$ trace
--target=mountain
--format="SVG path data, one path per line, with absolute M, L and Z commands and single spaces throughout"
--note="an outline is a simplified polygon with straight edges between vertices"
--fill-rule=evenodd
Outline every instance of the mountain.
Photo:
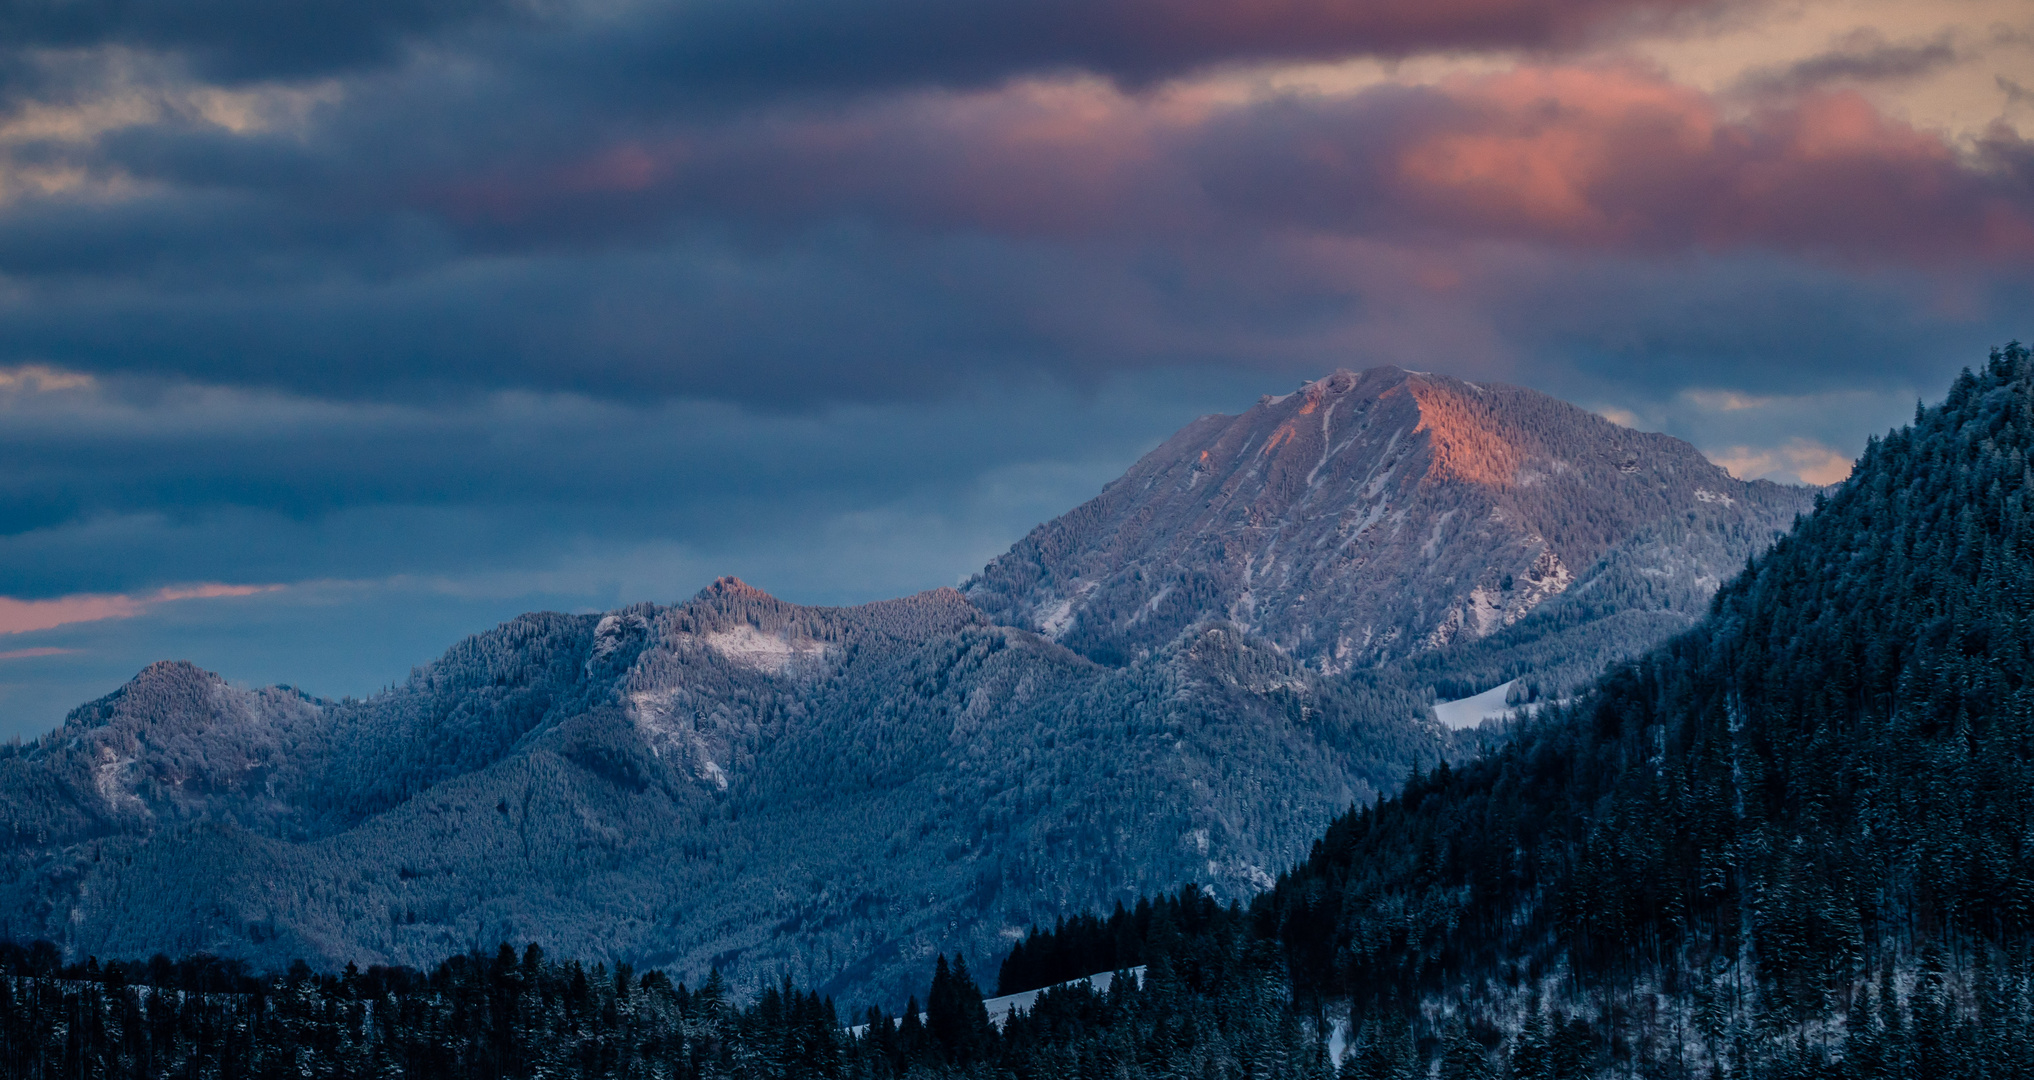
M 1550 709 L 1492 757 L 1411 780 L 1399 798 L 1346 815 L 1258 907 L 1258 926 L 1275 927 L 1300 992 L 1351 1001 L 1356 1022 L 1382 1036 L 1408 1027 L 1459 1050 L 1461 1069 L 1492 1069 L 1503 1055 L 1517 1076 L 1563 1041 L 1582 1064 L 1569 1075 L 2024 1076 L 2034 1051 L 2034 639 L 2034 356 L 2014 345 L 1956 381 L 1943 404 L 1867 448 L 1850 480 L 1720 592 L 1701 627 L 1607 676 L 1569 707 Z
M 1556 685 L 1586 680 L 1615 656 L 1636 652 L 1693 623 L 1719 583 L 1810 505 L 1807 489 L 1736 480 L 1680 439 L 1632 430 L 1535 391 L 1384 367 L 1335 373 L 1234 416 L 1203 416 L 1151 452 L 1093 500 L 1032 532 L 963 587 L 970 601 L 1000 622 L 1033 630 L 1103 663 L 1123 663 L 1150 653 L 1199 619 L 1218 613 L 1317 670 L 1331 673 L 1383 667 L 1424 652 L 1496 654 L 1561 626 L 1564 641 L 1482 667 L 1536 671 Z M 1542 619 L 1523 634 L 1505 634 L 1536 613 Z
M 532 940 L 562 955 L 662 968 L 695 981 L 716 966 L 744 988 L 785 975 L 853 1001 L 897 1002 L 946 950 L 992 962 L 1032 925 L 1192 882 L 1227 900 L 1254 896 L 1339 812 L 1374 799 L 1462 746 L 1432 718 L 1429 700 L 1526 676 L 1558 689 L 1573 669 L 1642 648 L 1689 624 L 1727 570 L 1764 545 L 1809 493 L 1732 480 L 1679 441 L 1631 432 L 1532 392 L 1383 369 L 1333 376 L 1237 418 L 1203 418 L 1086 506 L 1034 533 L 967 586 L 853 608 L 798 607 L 726 578 L 677 606 L 642 604 L 599 615 L 531 614 L 460 643 L 402 684 L 367 701 L 322 702 L 286 688 L 240 689 L 187 664 L 159 663 L 31 745 L 0 750 L 0 935 L 57 940 L 71 956 L 211 953 L 261 964 L 425 963 L 466 948 Z
M 1415 717 L 1368 718 L 1284 655 L 1215 625 L 1131 669 L 1108 669 L 1019 629 L 995 626 L 951 589 L 855 608 L 800 608 L 725 578 L 685 605 L 635 607 L 601 616 L 530 615 L 463 643 L 392 691 L 363 702 L 317 702 L 289 690 L 241 690 L 186 664 L 156 664 L 111 696 L 76 711 L 60 731 L 0 757 L 4 931 L 100 956 L 211 952 L 280 967 L 298 956 L 326 964 L 427 961 L 471 945 L 534 940 L 568 955 L 766 979 L 783 970 L 836 991 L 902 997 L 938 948 L 995 956 L 1030 923 L 1192 879 L 1234 896 L 1254 893 L 1331 814 L 1394 785 L 1411 762 L 1440 754 L 1440 734 Z
M 55 949 L 0 946 L 0 1056 L 18 1074 L 156 1072 L 180 1075 L 748 1076 L 807 1080 L 915 1077 L 1269 1077 L 1299 1080 L 1592 1080 L 1596 1078 L 2026 1078 L 2034 1073 L 2034 550 L 2034 355 L 2014 345 L 1956 382 L 1945 402 L 1867 449 L 1852 477 L 1720 591 L 1698 626 L 1519 723 L 1512 739 L 1481 759 L 1411 776 L 1400 793 L 1337 818 L 1304 859 L 1245 907 L 1190 887 L 1025 935 L 1002 964 L 997 991 L 1010 994 L 1087 973 L 1143 966 L 1143 978 L 1044 990 L 1029 1010 L 993 1026 L 964 964 L 936 960 L 924 1006 L 847 1030 L 832 1003 L 785 980 L 736 1009 L 718 977 L 691 991 L 662 977 L 500 951 L 452 956 L 433 970 L 243 977 L 212 959 L 64 967 Z M 795 633 L 768 647 L 719 638 L 741 655 L 798 653 Z M 740 624 L 700 622 L 710 638 Z

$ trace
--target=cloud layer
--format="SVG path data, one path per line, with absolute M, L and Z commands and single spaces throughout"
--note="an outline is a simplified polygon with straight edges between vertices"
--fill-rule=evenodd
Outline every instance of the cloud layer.
M 856 600 L 950 582 L 1039 519 L 1067 508 L 1178 423 L 1336 367 L 1391 363 L 1527 384 L 1695 441 L 1742 472 L 1816 481 L 1991 345 L 2019 336 L 2034 283 L 2034 146 L 2017 73 L 2034 53 L 2034 18 L 1968 26 L 1910 16 L 1857 25 L 1851 7 L 1700 0 L 1282 0 L 579 2 L 259 5 L 236 0 L 33 0 L 0 10 L 0 525 L 0 631 L 22 635 L 9 669 L 107 673 L 190 630 L 192 612 L 407 611 L 493 617 L 519 603 L 591 605 L 682 593 L 719 572 L 763 573 L 801 600 Z M 1909 91 L 1954 76 L 1996 98 L 1951 126 Z M 166 593 L 194 580 L 283 592 L 184 604 Z M 1737 56 L 1744 35 L 1767 31 L 1777 45 L 1690 79 L 1687 55 Z M 387 655 L 365 648 L 334 688 L 352 692 Z M 318 657 L 311 617 L 270 636 Z

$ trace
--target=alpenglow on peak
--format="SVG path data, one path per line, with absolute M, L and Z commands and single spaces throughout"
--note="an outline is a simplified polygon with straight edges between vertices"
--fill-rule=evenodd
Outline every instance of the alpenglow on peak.
M 1035 530 L 963 587 L 970 600 L 998 620 L 1035 630 L 1105 663 L 1132 661 L 1210 614 L 1229 619 L 1324 670 L 1348 670 L 1489 636 L 1613 569 L 1635 544 L 1658 549 L 1647 572 L 1672 582 L 1678 603 L 1699 605 L 1742 557 L 1746 537 L 1770 535 L 1808 505 L 1806 490 L 1735 479 L 1681 439 L 1631 430 L 1534 390 L 1380 367 L 1334 373 L 1237 415 L 1204 415 L 1151 452 L 1092 501 Z M 1664 545 L 1664 528 L 1710 539 Z

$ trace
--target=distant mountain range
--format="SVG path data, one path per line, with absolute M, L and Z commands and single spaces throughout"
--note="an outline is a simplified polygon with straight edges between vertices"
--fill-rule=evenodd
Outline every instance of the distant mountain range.
M 1029 924 L 1198 881 L 1226 898 L 1265 889 L 1332 817 L 1460 748 L 1426 706 L 1513 679 L 1555 692 L 1692 624 L 1721 583 L 1811 504 L 1810 490 L 1736 481 L 1677 439 L 1636 433 L 1538 393 L 1389 369 L 1337 373 L 1235 417 L 1203 417 L 1147 456 L 1096 499 L 1032 533 L 963 588 L 849 608 L 801 608 L 726 578 L 679 606 L 638 605 L 601 615 L 530 614 L 461 643 L 400 686 L 366 701 L 326 702 L 282 688 L 241 689 L 183 663 L 154 664 L 117 692 L 75 711 L 57 732 L 0 756 L 0 932 L 97 955 L 210 952 L 279 967 L 290 959 L 424 962 L 468 946 L 536 940 L 555 953 L 667 968 L 694 979 L 716 965 L 742 984 L 786 974 L 849 1000 L 889 1002 L 920 986 L 936 952 L 964 950 L 985 970 Z

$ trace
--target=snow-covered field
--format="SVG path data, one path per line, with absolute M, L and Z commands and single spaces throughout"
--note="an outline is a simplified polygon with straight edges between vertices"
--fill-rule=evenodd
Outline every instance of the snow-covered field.
M 1013 1011 L 1032 1009 L 1040 995 L 1047 989 L 1056 989 L 1085 983 L 1098 993 L 1106 993 L 1113 984 L 1114 972 L 1103 972 L 1049 987 L 986 999 L 984 1005 L 991 1023 L 1000 1030 Z M 1135 984 L 1141 986 L 1146 968 L 1141 965 L 1127 970 Z M 867 1030 L 867 1024 L 850 1029 L 857 1038 Z M 926 1016 L 920 1013 L 921 1022 Z
M 1512 680 L 1473 696 L 1446 702 L 1439 702 L 1432 706 L 1436 718 L 1445 726 L 1452 729 L 1474 728 L 1485 720 L 1508 716 L 1515 708 L 1506 704 L 1506 696 L 1517 680 Z

